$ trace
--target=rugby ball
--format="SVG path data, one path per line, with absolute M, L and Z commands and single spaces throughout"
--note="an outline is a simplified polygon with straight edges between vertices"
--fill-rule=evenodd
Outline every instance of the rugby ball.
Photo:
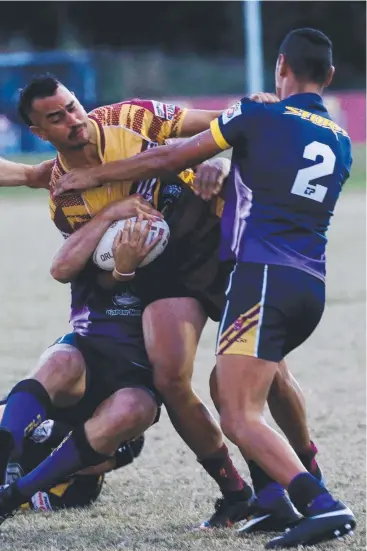
M 96 265 L 103 270 L 111 271 L 115 268 L 115 263 L 112 251 L 112 247 L 115 237 L 119 231 L 124 229 L 126 219 L 113 222 L 105 233 L 95 250 L 93 256 L 93 260 Z M 161 255 L 167 246 L 170 233 L 169 227 L 165 220 L 161 219 L 153 222 L 147 240 L 150 244 L 162 231 L 162 238 L 149 253 L 139 266 L 139 267 L 143 267 L 151 263 L 160 255 Z M 137 217 L 130 218 L 133 225 L 136 221 Z M 147 222 L 148 221 L 144 220 L 142 223 L 144 228 Z

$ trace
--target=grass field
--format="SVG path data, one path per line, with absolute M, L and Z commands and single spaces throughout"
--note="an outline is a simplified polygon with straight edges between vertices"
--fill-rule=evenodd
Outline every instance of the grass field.
M 100 500 L 88 511 L 61 512 L 53 514 L 36 513 L 20 514 L 3 525 L 0 535 L 0 550 L 5 551 L 167 551 L 195 550 L 200 551 L 259 551 L 267 539 L 259 536 L 240 540 L 232 530 L 215 533 L 192 533 L 189 529 L 210 514 L 218 491 L 175 433 L 164 412 L 161 422 L 148 431 L 146 446 L 141 457 L 132 465 L 109 476 Z M 359 521 L 359 527 L 353 539 L 320 546 L 322 550 L 359 551 L 365 550 L 365 451 L 366 447 L 365 374 L 365 262 L 366 254 L 365 231 L 365 195 L 361 188 L 366 179 L 362 161 L 349 186 L 356 193 L 344 193 L 339 203 L 330 233 L 327 306 L 323 320 L 316 332 L 303 347 L 289 357 L 289 365 L 303 387 L 308 405 L 312 435 L 320 450 L 319 458 L 330 488 L 353 508 Z M 51 280 L 48 270 L 54 252 L 62 240 L 48 218 L 47 200 L 44 192 L 0 194 L 0 234 L 2 307 L 0 311 L 0 394 L 5 394 L 11 386 L 33 368 L 41 352 L 60 335 L 68 331 L 69 288 Z M 214 359 L 215 324 L 209 323 L 206 328 L 197 356 L 194 381 L 196 390 L 209 404 L 208 379 Z M 247 479 L 247 469 L 237 451 L 231 448 L 235 462 Z

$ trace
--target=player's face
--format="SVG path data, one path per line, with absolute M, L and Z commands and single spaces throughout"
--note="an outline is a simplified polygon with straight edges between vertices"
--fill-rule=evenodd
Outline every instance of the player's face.
M 54 95 L 48 97 L 35 99 L 32 106 L 31 119 L 34 124 L 31 128 L 32 132 L 42 139 L 51 143 L 57 150 L 80 149 L 89 144 L 88 115 L 77 99 L 66 87 L 59 86 Z
M 281 82 L 281 72 L 282 68 L 283 56 L 279 54 L 277 61 L 275 69 L 275 85 L 276 93 L 280 98 Z

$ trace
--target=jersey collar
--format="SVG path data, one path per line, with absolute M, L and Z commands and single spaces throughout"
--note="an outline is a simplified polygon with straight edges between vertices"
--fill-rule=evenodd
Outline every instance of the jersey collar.
M 282 101 L 285 103 L 292 106 L 304 108 L 316 108 L 320 110 L 326 111 L 326 107 L 324 105 L 322 97 L 318 94 L 314 93 L 302 93 L 298 94 L 295 94 Z

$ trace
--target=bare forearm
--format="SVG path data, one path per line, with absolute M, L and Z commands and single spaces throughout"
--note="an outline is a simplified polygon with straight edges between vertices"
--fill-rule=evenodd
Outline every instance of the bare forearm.
M 19 163 L 15 163 L 2 158 L 0 158 L 0 187 L 29 186 L 32 180 L 33 171 L 33 167 L 31 166 Z
M 180 147 L 175 144 L 149 150 L 134 157 L 101 165 L 94 169 L 94 174 L 99 183 L 104 183 L 124 180 L 127 181 L 157 177 L 162 177 L 178 173 L 204 160 L 203 156 L 199 154 L 196 156 L 191 155 L 189 160 L 181 155 Z M 190 142 L 195 139 L 199 141 L 200 137 L 195 135 L 195 138 L 191 138 Z
M 76 278 L 78 274 L 82 271 L 90 258 L 102 237 L 112 222 L 111 218 L 107 216 L 105 212 L 102 212 L 74 233 L 69 236 L 54 258 L 50 271 L 53 278 L 62 283 L 67 283 Z
M 222 111 L 214 110 L 209 110 L 189 109 L 186 114 L 183 123 L 181 131 L 181 137 L 190 137 L 209 129 L 211 121 L 215 119 L 221 115 Z

